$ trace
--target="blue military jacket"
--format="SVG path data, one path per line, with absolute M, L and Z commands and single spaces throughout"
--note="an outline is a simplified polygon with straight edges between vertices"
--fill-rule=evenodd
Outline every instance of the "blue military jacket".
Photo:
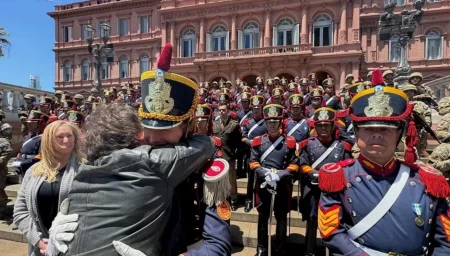
M 293 119 L 292 120 L 292 117 L 289 118 L 284 120 L 283 125 L 283 129 L 285 132 L 285 134 L 290 134 L 292 129 L 298 124 L 298 123 L 303 122 L 300 126 L 296 128 L 296 129 L 290 136 L 294 137 L 297 143 L 306 139 L 310 136 L 309 134 L 310 130 L 309 127 L 308 120 L 304 119 L 297 121 Z
M 385 215 L 372 227 L 355 241 L 361 245 L 380 252 L 387 253 L 391 252 L 406 255 L 424 255 L 429 251 L 431 255 L 450 255 L 450 214 L 449 207 L 445 199 L 450 195 L 450 189 L 445 179 L 438 171 L 425 166 L 410 165 L 410 176 L 398 199 Z M 371 161 L 361 154 L 357 160 L 348 159 L 337 164 L 327 164 L 320 169 L 319 183 L 322 193 L 319 204 L 319 229 L 326 245 L 334 255 L 368 255 L 365 251 L 353 243 L 346 231 L 359 222 L 372 211 L 385 195 L 398 174 L 400 167 L 403 163 L 394 158 L 383 167 Z M 424 222 L 422 226 L 417 225 L 415 221 L 417 216 L 412 205 L 418 206 L 421 210 L 421 217 Z
M 245 119 L 241 126 L 242 136 L 244 138 L 246 138 L 251 141 L 255 137 L 264 135 L 267 131 L 267 127 L 265 121 L 262 119 L 254 120 L 256 119 L 253 118 L 249 119 Z M 254 125 L 258 125 L 257 127 L 253 129 Z M 259 121 L 262 120 L 261 122 Z

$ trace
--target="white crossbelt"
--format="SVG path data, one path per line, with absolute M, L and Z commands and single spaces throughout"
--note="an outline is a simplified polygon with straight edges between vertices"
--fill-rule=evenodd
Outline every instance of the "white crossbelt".
M 260 163 L 262 163 L 269 154 L 274 150 L 276 146 L 278 146 L 279 143 L 283 141 L 284 137 L 282 136 L 280 136 L 268 149 L 264 152 L 260 159 Z
M 353 123 L 351 123 L 347 128 L 347 132 L 350 133 L 353 128 Z M 355 135 L 353 134 L 349 136 L 352 138 L 355 138 Z
M 244 116 L 239 123 L 241 126 L 242 124 L 242 122 L 253 112 L 251 111 L 250 111 L 245 115 Z
M 371 249 L 360 244 L 354 241 L 350 241 L 358 247 L 360 248 L 370 256 L 389 256 L 389 254 L 387 253 L 382 252 Z M 422 255 L 416 255 L 418 256 L 422 256 L 425 254 L 420 254 Z
M 263 121 L 264 123 L 264 119 L 262 119 L 256 123 L 249 131 L 247 135 L 247 137 L 250 137 L 250 135 Z
M 317 160 L 312 164 L 311 168 L 314 169 L 332 152 L 336 147 L 339 141 L 337 140 L 335 140 L 332 144 Z
M 410 173 L 410 168 L 402 164 L 395 180 L 383 198 L 377 206 L 357 224 L 347 231 L 347 235 L 353 240 L 357 239 L 359 237 L 365 233 L 375 225 L 389 210 L 398 198 L 402 191 L 409 177 Z
M 287 136 L 291 136 L 305 121 L 305 119 L 302 120 L 302 121 L 298 123 L 291 129 L 287 135 Z

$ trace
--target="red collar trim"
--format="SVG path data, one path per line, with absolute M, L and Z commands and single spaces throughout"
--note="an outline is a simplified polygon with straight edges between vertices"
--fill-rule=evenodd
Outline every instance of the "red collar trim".
M 358 158 L 358 160 L 360 163 L 365 169 L 370 171 L 378 175 L 382 176 L 386 176 L 391 174 L 396 168 L 396 161 L 395 157 L 394 157 L 383 166 L 380 165 L 372 161 L 367 158 L 362 154 L 360 154 Z

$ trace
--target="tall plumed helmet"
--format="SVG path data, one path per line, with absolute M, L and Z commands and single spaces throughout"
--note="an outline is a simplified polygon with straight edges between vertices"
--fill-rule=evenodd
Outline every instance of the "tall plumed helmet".
M 141 87 L 142 103 L 138 110 L 138 114 L 144 127 L 151 129 L 167 129 L 178 126 L 185 121 L 192 120 L 197 106 L 198 92 L 196 83 L 188 78 L 177 74 L 168 72 L 172 56 L 172 44 L 166 44 L 163 49 L 157 64 L 157 70 L 142 72 L 141 79 Z
M 383 75 L 380 69 L 375 69 L 372 73 L 372 86 L 374 87 L 378 85 L 380 85 L 384 86 L 384 82 Z

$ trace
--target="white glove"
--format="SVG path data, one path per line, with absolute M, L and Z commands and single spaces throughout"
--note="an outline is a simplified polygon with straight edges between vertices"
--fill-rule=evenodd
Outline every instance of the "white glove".
M 265 180 L 269 182 L 269 181 L 273 181 L 275 182 L 280 181 L 280 177 L 276 174 L 271 172 L 269 172 L 265 174 L 266 176 L 265 175 Z
M 49 244 L 55 247 L 59 252 L 66 253 L 68 249 L 67 241 L 68 242 L 72 241 L 74 237 L 74 233 L 78 226 L 78 218 L 79 218 L 78 214 L 74 214 L 68 215 L 69 203 L 68 199 L 65 199 L 62 203 L 60 207 L 60 211 L 55 218 L 52 223 L 52 225 L 49 231 L 50 235 L 49 236 Z M 53 252 L 50 254 L 57 253 L 57 252 Z
M 121 242 L 117 241 L 113 241 L 113 244 L 117 253 L 122 256 L 146 256 L 145 254 L 138 250 L 134 249 L 127 245 Z

